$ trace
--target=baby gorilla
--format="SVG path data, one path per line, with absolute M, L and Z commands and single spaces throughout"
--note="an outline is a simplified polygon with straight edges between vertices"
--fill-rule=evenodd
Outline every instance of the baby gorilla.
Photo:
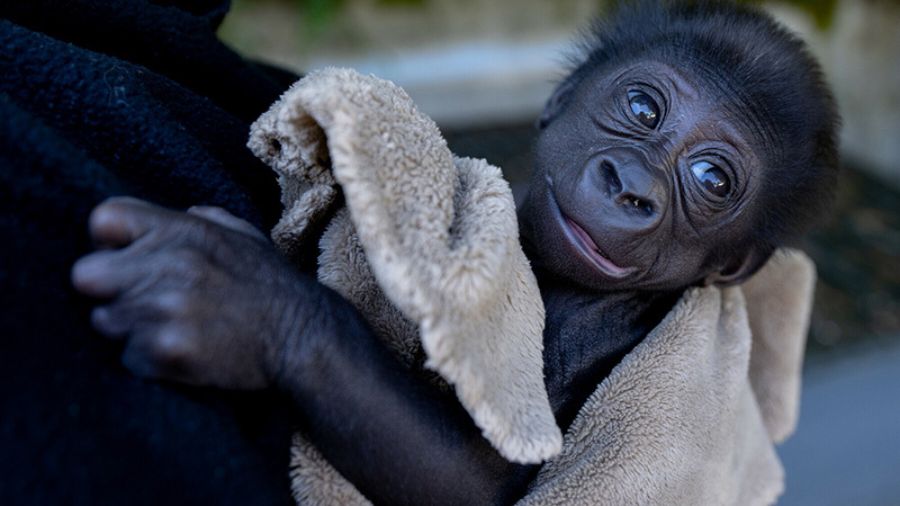
M 633 3 L 596 28 L 574 70 L 556 90 L 540 120 L 534 178 L 520 216 L 524 246 L 536 270 L 547 312 L 544 346 L 546 384 L 558 423 L 565 429 L 596 385 L 668 312 L 687 287 L 702 284 L 734 284 L 754 273 L 776 248 L 803 231 L 827 203 L 836 174 L 836 112 L 818 68 L 799 42 L 762 13 L 730 4 Z M 219 209 L 197 208 L 182 214 L 130 199 L 113 199 L 96 208 L 89 227 L 98 244 L 109 248 L 81 259 L 72 270 L 75 286 L 85 294 L 112 299 L 93 312 L 93 323 L 104 336 L 127 338 L 123 361 L 136 375 L 243 390 L 273 386 L 290 393 L 309 438 L 341 473 L 372 501 L 395 504 L 503 504 L 521 497 L 537 469 L 504 461 L 488 444 L 452 394 L 441 393 L 397 364 L 346 300 L 289 266 L 256 229 Z

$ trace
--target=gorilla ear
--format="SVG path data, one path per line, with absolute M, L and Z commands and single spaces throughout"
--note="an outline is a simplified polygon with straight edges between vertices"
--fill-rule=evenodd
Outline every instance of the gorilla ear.
M 545 105 L 543 111 L 537 121 L 537 129 L 544 129 L 552 120 L 562 112 L 567 104 L 572 93 L 576 87 L 576 80 L 570 77 L 558 85 Z
M 711 273 L 704 281 L 705 286 L 714 284 L 721 287 L 737 285 L 745 281 L 759 270 L 768 260 L 774 252 L 774 247 L 768 246 L 757 246 L 750 249 L 743 257 L 736 260 L 717 272 Z

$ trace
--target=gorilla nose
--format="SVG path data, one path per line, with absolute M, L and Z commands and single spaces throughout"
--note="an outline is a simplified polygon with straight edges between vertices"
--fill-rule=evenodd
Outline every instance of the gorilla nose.
M 605 158 L 600 161 L 599 168 L 601 189 L 614 204 L 628 215 L 645 220 L 655 221 L 662 213 L 665 195 L 664 186 L 659 176 L 655 175 L 650 169 L 635 160 L 617 161 L 612 158 Z

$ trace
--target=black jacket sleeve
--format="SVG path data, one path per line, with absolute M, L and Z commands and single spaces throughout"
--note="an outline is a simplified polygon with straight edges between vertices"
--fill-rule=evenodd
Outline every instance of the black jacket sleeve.
M 0 2 L 0 237 L 0 300 L 4 309 L 0 313 L 0 449 L 0 504 L 148 504 L 292 504 L 287 473 L 291 428 L 284 398 L 187 389 L 141 381 L 119 366 L 119 350 L 95 336 L 89 326 L 89 307 L 70 287 L 69 270 L 73 261 L 89 250 L 85 224 L 90 209 L 105 197 L 128 193 L 176 208 L 197 204 L 219 205 L 263 228 L 273 225 L 281 209 L 274 175 L 245 148 L 249 126 L 295 77 L 246 62 L 216 39 L 215 30 L 228 2 L 199 0 L 177 2 L 169 0 L 33 0 Z

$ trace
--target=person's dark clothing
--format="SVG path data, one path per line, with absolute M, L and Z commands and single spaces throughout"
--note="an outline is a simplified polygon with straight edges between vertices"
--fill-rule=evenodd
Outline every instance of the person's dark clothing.
M 136 379 L 119 365 L 118 348 L 97 337 L 89 327 L 89 303 L 70 289 L 69 270 L 75 259 L 91 250 L 85 229 L 89 210 L 107 196 L 128 194 L 180 209 L 195 204 L 219 205 L 267 230 L 281 212 L 274 174 L 245 148 L 249 125 L 296 77 L 245 61 L 217 40 L 215 31 L 227 8 L 227 2 L 208 0 L 25 0 L 0 3 L 0 238 L 1 308 L 0 368 L 0 504 L 170 505 L 177 504 L 291 504 L 288 473 L 290 427 L 284 410 L 272 395 L 242 394 L 174 387 Z

